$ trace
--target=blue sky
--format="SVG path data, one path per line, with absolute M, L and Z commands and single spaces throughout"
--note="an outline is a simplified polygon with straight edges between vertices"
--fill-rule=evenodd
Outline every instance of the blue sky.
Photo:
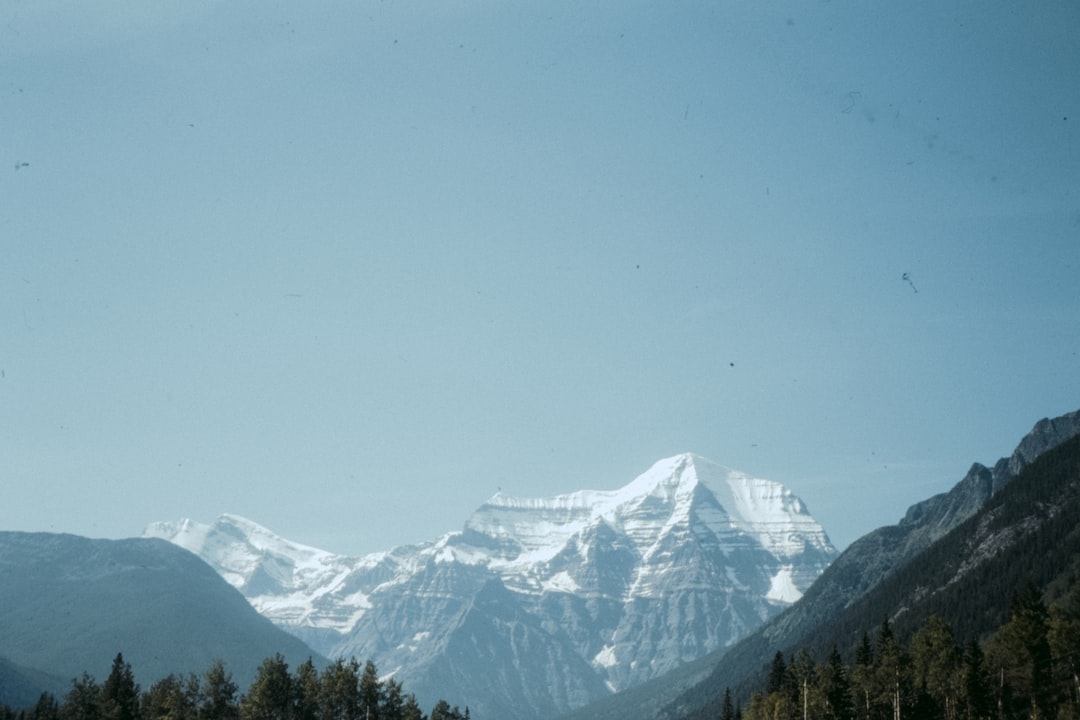
M 792 487 L 841 547 L 961 478 L 971 463 L 1005 456 L 1038 419 L 1080 408 L 1080 13 L 1076 4 L 784 2 L 317 2 L 32 3 L 0 1 L 0 408 L 0 528 L 129 537 L 153 520 L 240 513 L 292 539 L 348 554 L 373 551 L 455 530 L 495 490 L 526 496 L 620 487 L 661 457 L 688 451 Z

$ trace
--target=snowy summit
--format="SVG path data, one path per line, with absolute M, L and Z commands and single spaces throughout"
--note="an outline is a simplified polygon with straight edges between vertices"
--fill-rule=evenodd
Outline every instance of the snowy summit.
M 212 526 L 187 520 L 151 524 L 144 535 L 167 539 L 201 556 L 249 599 L 256 609 L 327 656 L 371 657 L 381 669 L 395 673 L 420 694 L 452 678 L 466 678 L 497 661 L 505 681 L 475 688 L 475 693 L 492 695 L 469 703 L 492 714 L 510 708 L 529 708 L 537 717 L 556 714 L 651 678 L 733 642 L 800 597 L 837 552 L 799 498 L 781 484 L 726 468 L 691 453 L 661 460 L 624 487 L 611 491 L 585 490 L 547 498 L 518 498 L 498 493 L 479 507 L 460 530 L 426 543 L 353 559 L 284 540 L 260 525 L 233 515 L 222 515 Z M 545 677 L 543 687 L 529 692 L 526 677 Z

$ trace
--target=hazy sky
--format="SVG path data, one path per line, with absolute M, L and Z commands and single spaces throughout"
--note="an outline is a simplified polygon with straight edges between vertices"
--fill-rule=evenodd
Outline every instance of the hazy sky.
M 103 537 L 137 536 L 150 521 L 238 512 L 292 539 L 346 554 L 373 551 L 455 530 L 495 491 L 531 497 L 622 486 L 662 457 L 685 451 L 785 484 L 803 498 L 838 546 L 900 517 L 909 504 L 951 487 L 972 464 L 1006 456 L 1037 420 L 1080 408 L 1080 10 L 1076 2 L 676 2 L 609 1 L 81 2 L 0 1 L 0 529 L 61 531 Z

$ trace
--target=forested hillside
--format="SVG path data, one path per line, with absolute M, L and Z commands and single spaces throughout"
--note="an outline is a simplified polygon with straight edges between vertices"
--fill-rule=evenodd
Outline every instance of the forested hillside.
M 873 718 L 916 718 L 920 720 L 977 720 L 983 718 L 1076 718 L 1080 712 L 1080 689 L 1077 685 L 1078 662 L 1077 651 L 1080 647 L 1080 585 L 1059 602 L 1048 607 L 1037 587 L 1030 583 L 1012 596 L 1008 621 L 982 643 L 973 638 L 960 642 L 951 626 L 935 614 L 928 617 L 908 640 L 900 640 L 887 619 L 881 622 L 874 641 L 865 632 L 850 662 L 845 663 L 835 646 L 825 659 L 816 658 L 803 648 L 787 659 L 778 651 L 773 658 L 765 684 L 751 694 L 746 712 L 728 689 L 724 694 L 718 716 L 722 720 L 776 720 L 784 718 L 822 718 L 834 720 L 869 720 Z
M 725 695 L 745 704 L 756 693 L 755 712 L 764 712 L 762 703 L 774 694 L 778 659 L 797 666 L 797 676 L 822 680 L 838 672 L 836 665 L 844 665 L 852 681 L 872 657 L 878 663 L 895 651 L 897 667 L 912 675 L 897 701 L 881 696 L 881 686 L 869 712 L 854 717 L 876 717 L 882 702 L 893 702 L 886 716 L 961 718 L 948 702 L 931 712 L 918 682 L 915 659 L 926 633 L 947 630 L 953 644 L 992 659 L 997 687 L 993 702 L 1002 717 L 1025 717 L 1037 705 L 1040 717 L 1056 717 L 1057 710 L 1075 711 L 1074 663 L 1080 652 L 1077 631 L 1080 603 L 1080 438 L 1074 438 L 1035 460 L 973 516 L 886 579 L 859 601 L 822 625 L 796 645 L 772 649 L 770 655 L 758 655 L 755 670 L 734 678 L 717 673 L 682 697 L 678 706 L 669 709 L 667 717 L 712 718 L 724 715 Z M 811 695 L 799 694 L 796 711 L 788 712 L 778 698 L 773 696 L 774 717 L 801 717 L 801 706 Z M 1023 642 L 1039 644 L 1037 666 L 1024 658 L 1037 650 L 1021 648 Z M 879 628 L 872 655 L 868 655 L 868 634 Z M 989 717 L 977 708 L 964 717 Z M 833 708 L 829 717 L 853 717 Z M 1042 647 L 1040 637 L 1051 643 L 1049 652 Z

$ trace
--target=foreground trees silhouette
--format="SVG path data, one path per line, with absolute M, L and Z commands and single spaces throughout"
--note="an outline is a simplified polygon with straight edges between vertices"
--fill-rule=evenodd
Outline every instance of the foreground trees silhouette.
M 221 661 L 217 661 L 202 675 L 170 675 L 155 682 L 143 693 L 137 685 L 130 665 L 117 653 L 108 678 L 100 685 L 87 672 L 72 681 L 72 686 L 61 702 L 46 692 L 33 707 L 19 710 L 0 705 L 0 720 L 466 720 L 470 717 L 468 708 L 462 711 L 443 700 L 438 701 L 429 716 L 422 711 L 414 695 L 405 693 L 402 684 L 392 679 L 380 680 L 375 664 L 369 660 L 362 668 L 355 659 L 337 659 L 320 672 L 309 658 L 292 672 L 280 654 L 264 660 L 246 694 L 240 695 L 230 673 Z

